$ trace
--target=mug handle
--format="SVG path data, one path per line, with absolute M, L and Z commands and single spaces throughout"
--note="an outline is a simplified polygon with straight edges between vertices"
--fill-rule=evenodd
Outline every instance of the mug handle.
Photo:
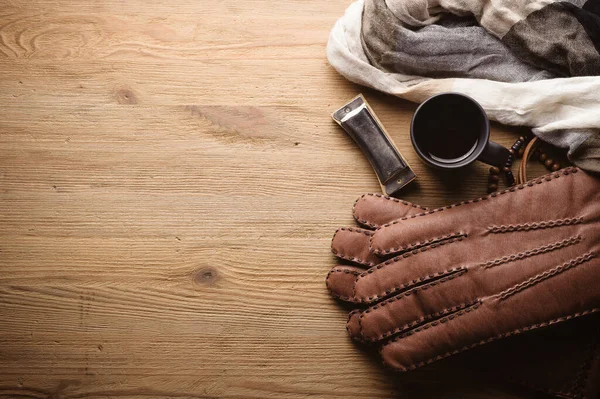
M 506 162 L 511 154 L 507 148 L 490 140 L 487 143 L 483 150 L 477 159 L 480 161 L 490 165 L 500 167 L 504 166 Z

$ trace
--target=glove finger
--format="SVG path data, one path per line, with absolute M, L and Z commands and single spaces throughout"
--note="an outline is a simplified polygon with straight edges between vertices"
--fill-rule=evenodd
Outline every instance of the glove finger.
M 462 351 L 500 338 L 600 311 L 600 292 L 596 289 L 600 283 L 600 273 L 597 273 L 600 262 L 592 251 L 523 282 L 519 283 L 497 295 L 485 298 L 469 307 L 453 313 L 448 316 L 422 325 L 392 339 L 381 348 L 381 356 L 386 364 L 398 370 L 409 370 L 432 362 Z
M 421 247 L 422 246 L 460 236 L 482 236 L 492 233 L 535 225 L 534 229 L 543 228 L 549 226 L 579 223 L 582 219 L 578 217 L 577 210 L 565 205 L 565 203 L 590 203 L 590 196 L 594 194 L 593 178 L 586 176 L 574 177 L 577 169 L 564 169 L 562 173 L 558 172 L 510 189 L 481 198 L 425 212 L 421 214 L 404 217 L 380 226 L 371 239 L 371 249 L 376 255 L 387 256 Z M 561 201 L 548 201 L 549 191 L 556 198 Z
M 353 215 L 355 219 L 359 224 L 372 228 L 376 228 L 391 221 L 405 217 L 422 213 L 428 210 L 427 208 L 405 201 L 395 198 L 378 194 L 366 194 L 357 199 L 353 207 Z
M 337 230 L 333 237 L 331 245 L 331 249 L 336 257 L 361 265 L 368 267 L 376 266 L 381 260 L 371 252 L 369 248 L 370 239 L 373 233 L 372 231 L 358 228 L 346 227 L 342 227 Z
M 370 342 L 386 339 L 394 335 L 404 333 L 425 323 L 432 322 L 474 305 L 482 298 L 498 294 L 513 287 L 550 272 L 554 266 L 570 262 L 584 252 L 589 245 L 580 234 L 567 239 L 545 245 L 523 252 L 474 265 L 463 266 L 458 272 L 416 287 L 371 306 L 362 313 L 360 321 L 361 330 L 359 332 L 363 340 Z
M 350 302 L 354 295 L 356 278 L 364 269 L 356 266 L 348 265 L 340 265 L 331 269 L 326 278 L 326 285 L 333 297 Z
M 591 239 L 594 233 L 588 229 L 580 229 L 581 225 L 568 225 L 553 229 L 551 236 L 536 234 L 532 235 L 527 231 L 504 233 L 500 236 L 493 234 L 489 234 L 482 237 L 462 237 L 454 238 L 404 253 L 377 265 L 357 276 L 353 301 L 360 303 L 374 304 L 391 296 L 465 270 L 469 270 L 469 276 L 473 276 L 476 270 L 482 268 L 490 271 L 488 279 L 484 283 L 491 287 L 496 283 L 503 282 L 510 285 L 512 281 L 529 278 L 561 258 L 567 260 L 579 251 L 584 251 L 580 247 L 589 245 L 582 236 Z
M 392 297 L 366 309 L 354 312 L 348 320 L 347 327 L 348 332 L 354 339 L 364 342 L 377 342 L 409 330 L 427 322 L 435 320 L 471 306 L 476 302 L 477 294 L 476 289 L 465 289 L 464 281 L 459 281 L 459 276 L 467 271 L 463 271 L 414 288 Z M 445 306 L 449 303 L 458 303 L 454 306 Z
M 421 213 L 427 209 L 408 202 L 378 194 L 365 194 L 356 201 L 353 208 L 353 214 L 355 218 L 359 223 L 373 228 L 378 227 L 380 223 L 385 223 L 409 215 Z M 370 251 L 370 237 L 374 233 L 370 230 L 348 227 L 338 229 L 334 235 L 331 247 L 333 253 L 339 258 L 358 264 L 371 267 L 382 261 Z
M 364 311 L 361 309 L 356 309 L 349 313 L 346 325 L 346 329 L 350 337 L 354 340 L 362 343 L 366 342 L 362 338 L 361 332 L 362 328 L 360 324 L 361 319 L 360 317 Z

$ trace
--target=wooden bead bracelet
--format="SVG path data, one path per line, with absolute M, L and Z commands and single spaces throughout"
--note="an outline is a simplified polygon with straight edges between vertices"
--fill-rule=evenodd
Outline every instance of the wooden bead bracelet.
M 500 179 L 500 174 L 503 173 L 508 187 L 518 184 L 523 184 L 527 179 L 526 172 L 527 162 L 532 155 L 536 155 L 539 160 L 550 171 L 558 171 L 562 166 L 547 155 L 539 146 L 539 139 L 530 134 L 527 138 L 522 136 L 518 138 L 509 150 L 510 154 L 502 169 L 495 166 L 490 167 L 489 172 L 488 194 L 497 191 Z M 513 162 L 516 157 L 522 157 L 519 166 L 518 174 L 516 180 L 511 169 Z

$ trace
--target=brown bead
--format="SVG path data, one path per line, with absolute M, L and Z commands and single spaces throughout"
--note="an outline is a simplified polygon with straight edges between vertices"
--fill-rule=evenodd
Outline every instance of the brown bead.
M 521 142 L 525 142 L 525 138 L 522 136 L 520 136 L 519 139 Z
M 549 168 L 551 167 L 554 162 L 551 158 L 547 158 L 544 163 L 545 166 Z
M 511 171 L 512 170 L 508 167 L 504 167 L 503 170 L 504 173 L 507 173 Z
M 488 185 L 488 193 L 491 193 L 497 191 L 498 187 L 498 185 L 496 184 L 492 184 Z
M 508 150 L 511 155 L 514 155 L 514 151 L 512 148 Z
M 489 170 L 490 174 L 499 174 L 500 170 L 498 167 L 492 166 Z
M 499 181 L 499 177 L 498 175 L 490 174 L 489 179 L 490 182 L 497 182 Z
M 552 168 L 551 166 L 552 171 L 556 171 L 560 169 L 560 165 L 559 163 L 556 163 L 552 164 Z
M 523 156 L 525 149 L 526 148 L 521 147 L 518 151 L 518 156 L 521 157 Z
M 547 159 L 547 154 L 546 154 L 542 152 L 539 157 L 540 162 L 544 163 L 543 162 Z

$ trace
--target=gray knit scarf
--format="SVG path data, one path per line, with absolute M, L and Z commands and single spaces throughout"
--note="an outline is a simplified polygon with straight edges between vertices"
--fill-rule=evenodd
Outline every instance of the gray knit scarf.
M 568 156 L 576 164 L 586 170 L 600 172 L 600 76 L 600 0 L 518 0 L 359 0 L 351 5 L 332 30 L 327 49 L 330 63 L 349 80 L 419 103 L 433 94 L 450 91 L 467 94 L 481 103 L 490 118 L 508 125 L 527 126 L 540 138 L 559 147 L 568 148 Z

